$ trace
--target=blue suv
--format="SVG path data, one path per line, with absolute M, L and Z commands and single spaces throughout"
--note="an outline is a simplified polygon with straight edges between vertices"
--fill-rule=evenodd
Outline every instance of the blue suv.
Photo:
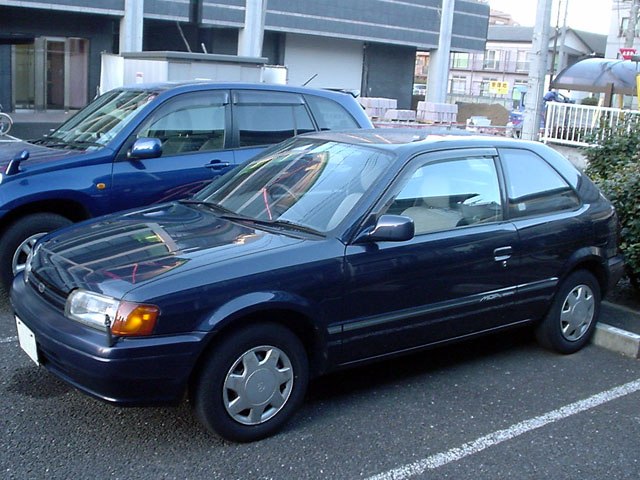
M 113 90 L 102 95 L 49 135 L 39 140 L 27 142 L 7 142 L 0 147 L 0 280 L 7 290 L 14 275 L 23 269 L 28 255 L 36 240 L 44 234 L 71 223 L 111 212 L 188 196 L 201 188 L 217 176 L 255 155 L 266 147 L 301 133 L 337 129 L 370 128 L 372 124 L 353 96 L 345 93 L 277 85 L 226 83 L 190 83 L 186 84 L 141 85 Z

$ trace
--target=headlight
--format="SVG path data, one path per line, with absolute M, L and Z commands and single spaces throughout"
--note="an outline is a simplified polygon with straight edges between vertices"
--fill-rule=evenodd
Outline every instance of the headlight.
M 83 290 L 77 289 L 72 292 L 67 299 L 65 307 L 65 316 L 70 319 L 103 331 L 107 332 L 107 317 L 111 325 L 111 333 L 120 336 L 134 336 L 149 335 L 153 332 L 159 313 L 159 307 L 152 305 L 148 305 L 125 301 Z

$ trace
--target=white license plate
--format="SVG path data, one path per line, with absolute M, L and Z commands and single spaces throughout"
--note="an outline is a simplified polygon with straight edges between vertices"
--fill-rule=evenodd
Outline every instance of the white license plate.
M 37 345 L 35 335 L 17 316 L 15 317 L 18 335 L 19 342 L 20 346 L 37 365 L 39 365 L 37 350 Z

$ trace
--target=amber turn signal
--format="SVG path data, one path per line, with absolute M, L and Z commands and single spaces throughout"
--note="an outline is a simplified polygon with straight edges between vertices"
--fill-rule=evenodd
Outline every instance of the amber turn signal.
M 111 334 L 121 336 L 140 336 L 152 334 L 158 317 L 160 312 L 158 307 L 153 305 L 143 305 L 122 300 L 117 311 L 116 318 L 111 327 Z

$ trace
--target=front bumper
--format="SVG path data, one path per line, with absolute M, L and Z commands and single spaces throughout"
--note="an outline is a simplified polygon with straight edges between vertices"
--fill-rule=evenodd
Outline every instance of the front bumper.
M 176 403 L 183 397 L 191 373 L 202 350 L 205 332 L 194 332 L 171 336 L 117 339 L 112 346 L 108 346 L 106 334 L 70 320 L 45 300 L 31 287 L 25 284 L 20 273 L 13 282 L 10 297 L 15 314 L 35 334 L 39 362 L 52 373 L 87 394 L 112 403 L 131 406 Z

